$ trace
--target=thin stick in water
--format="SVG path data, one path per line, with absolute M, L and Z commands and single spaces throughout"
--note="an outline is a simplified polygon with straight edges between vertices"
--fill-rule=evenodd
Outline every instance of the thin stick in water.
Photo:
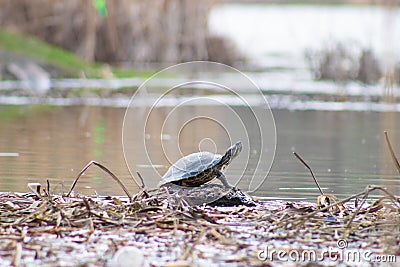
M 315 176 L 314 175 L 312 170 L 308 164 L 295 152 L 293 152 L 294 156 L 296 156 L 299 160 L 304 165 L 307 167 L 310 172 L 319 190 L 322 196 L 324 194 L 322 189 L 319 184 Z
M 50 196 L 50 182 L 47 178 L 46 180 L 47 186 L 47 192 Z
M 145 189 L 145 184 L 143 179 L 140 173 L 138 171 L 137 174 L 141 182 L 141 189 Z
M 82 175 L 91 165 L 95 165 L 110 175 L 120 186 L 128 197 L 129 201 L 131 201 L 131 196 L 129 192 L 125 186 L 123 184 L 117 177 L 117 176 L 113 174 L 110 170 L 101 164 L 95 161 L 90 161 L 81 171 L 78 175 L 76 179 L 74 180 L 70 189 L 66 196 L 69 197 L 79 179 Z
M 393 162 L 394 162 L 397 169 L 400 174 L 400 165 L 398 160 L 395 154 L 391 144 L 388 136 L 388 132 L 386 131 L 384 131 L 386 141 L 390 151 Z

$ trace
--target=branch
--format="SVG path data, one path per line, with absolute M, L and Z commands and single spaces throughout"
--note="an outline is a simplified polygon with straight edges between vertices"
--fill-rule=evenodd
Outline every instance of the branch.
M 117 176 L 113 174 L 110 170 L 101 164 L 95 161 L 90 161 L 81 171 L 78 175 L 77 177 L 72 184 L 72 185 L 69 191 L 66 196 L 69 197 L 79 179 L 82 175 L 91 165 L 95 165 L 97 166 L 111 176 L 120 186 L 128 197 L 129 201 L 131 201 L 131 196 L 129 192 L 125 186 L 123 184 L 117 177 Z
M 322 196 L 323 195 L 324 195 L 323 191 L 318 182 L 315 176 L 314 175 L 312 170 L 308 164 L 295 152 L 293 152 L 294 156 L 296 156 L 301 162 L 302 163 L 307 167 L 310 172 L 319 190 Z
M 387 131 L 384 131 L 386 141 L 390 151 L 393 162 L 394 162 L 397 169 L 400 174 L 400 165 L 398 160 L 395 154 L 389 139 Z

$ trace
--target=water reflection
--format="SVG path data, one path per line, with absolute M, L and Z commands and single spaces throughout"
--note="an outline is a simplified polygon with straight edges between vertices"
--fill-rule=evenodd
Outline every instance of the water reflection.
M 395 149 L 400 156 L 400 143 L 397 127 L 399 120 L 398 113 L 301 111 L 274 110 L 278 140 L 276 156 L 269 177 L 255 195 L 271 198 L 300 198 L 315 199 L 318 192 L 308 171 L 291 155 L 294 149 L 309 163 L 326 192 L 342 196 L 362 191 L 367 184 L 382 184 L 395 194 L 400 195 L 400 182 L 384 141 L 383 130 L 388 130 Z M 27 191 L 27 182 L 39 182 L 43 184 L 49 179 L 55 192 L 66 191 L 73 179 L 84 165 L 92 159 L 105 164 L 134 192 L 137 187 L 131 178 L 123 157 L 121 137 L 122 122 L 125 109 L 100 107 L 43 107 L 37 106 L 25 107 L 3 106 L 0 111 L 0 191 Z M 154 111 L 152 123 L 147 126 L 144 138 L 148 148 L 148 155 L 155 166 L 142 165 L 142 157 L 147 156 L 141 151 L 136 151 L 137 170 L 141 172 L 150 186 L 155 185 L 159 178 L 151 175 L 154 166 L 161 176 L 170 164 L 182 155 L 198 151 L 200 142 L 207 136 L 216 143 L 205 140 L 202 146 L 209 151 L 215 149 L 222 154 L 229 145 L 229 140 L 221 127 L 213 121 L 196 120 L 178 129 L 174 125 L 180 125 L 191 116 L 190 109 L 200 109 L 204 113 L 211 113 L 225 123 L 229 123 L 230 116 L 225 116 L 218 107 L 202 107 L 198 106 L 189 108 L 171 121 L 165 124 L 164 135 L 160 137 L 161 128 L 171 108 L 165 107 Z M 97 169 L 89 169 L 76 188 L 78 192 L 89 194 L 96 192 L 103 194 L 124 194 L 114 181 Z M 226 176 L 234 177 L 242 173 L 245 166 L 244 181 L 248 178 L 257 166 L 253 166 L 252 150 L 247 150 L 250 157 L 249 165 L 245 161 L 249 158 L 244 154 L 236 159 L 227 170 Z M 268 167 L 261 164 L 258 168 L 268 173 Z M 135 150 L 135 143 L 143 140 L 132 140 L 132 149 Z M 238 114 L 245 111 L 240 107 L 235 107 Z M 177 143 L 170 141 L 177 138 L 180 131 L 180 138 Z M 241 126 L 231 123 L 233 128 Z M 253 148 L 257 147 L 257 143 L 252 143 Z M 250 136 L 249 140 L 257 140 Z
M 353 112 L 324 112 L 306 111 L 302 112 L 275 111 L 278 131 L 278 153 L 269 179 L 274 189 L 279 190 L 278 195 L 286 195 L 293 196 L 298 194 L 310 197 L 317 194 L 317 190 L 308 171 L 291 155 L 291 150 L 294 150 L 302 155 L 314 170 L 322 187 L 326 188 L 326 192 L 342 195 L 346 195 L 363 190 L 367 184 L 382 184 L 395 194 L 399 194 L 399 181 L 384 140 L 383 131 L 388 130 L 391 134 L 392 141 L 398 143 L 398 138 L 396 128 L 397 113 Z M 292 182 L 293 186 L 287 187 L 278 184 L 283 178 Z M 294 186 L 295 190 L 288 190 Z M 390 123 L 386 120 L 391 117 Z
M 121 127 L 124 110 L 111 108 L 81 107 L 44 107 L 40 106 L 22 107 L 7 106 L 1 108 L 0 137 L 0 151 L 19 153 L 19 157 L 0 157 L 0 191 L 26 191 L 26 182 L 40 182 L 44 183 L 46 178 L 50 180 L 54 190 L 61 191 L 63 187 L 69 187 L 73 179 L 84 165 L 89 161 L 94 159 L 105 164 L 119 176 L 127 177 L 128 173 L 126 170 L 123 156 L 121 152 Z M 89 186 L 100 192 L 119 192 L 112 181 L 96 169 L 90 169 L 87 173 L 87 177 L 83 177 L 80 189 Z M 85 191 L 93 194 L 93 189 Z M 131 183 L 127 178 L 126 183 Z

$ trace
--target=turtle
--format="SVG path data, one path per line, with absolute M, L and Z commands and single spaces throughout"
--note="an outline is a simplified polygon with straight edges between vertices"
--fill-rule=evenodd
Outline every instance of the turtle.
M 160 187 L 171 183 L 177 185 L 184 187 L 196 187 L 208 182 L 216 178 L 220 180 L 224 186 L 231 188 L 235 188 L 230 185 L 222 172 L 241 151 L 242 149 L 242 143 L 239 141 L 227 149 L 225 155 L 215 154 L 208 151 L 193 153 L 180 159 L 172 165 L 164 175 L 158 185 Z

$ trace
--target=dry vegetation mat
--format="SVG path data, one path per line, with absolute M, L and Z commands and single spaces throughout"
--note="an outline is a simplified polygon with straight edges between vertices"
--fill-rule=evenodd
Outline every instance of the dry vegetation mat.
M 93 197 L 77 195 L 51 195 L 45 189 L 43 194 L 33 193 L 0 193 L 0 265 L 27 266 L 221 266 L 253 266 L 278 265 L 286 260 L 296 265 L 303 265 L 310 261 L 315 261 L 319 264 L 332 265 L 359 265 L 360 261 L 367 265 L 379 260 L 394 261 L 399 260 L 400 252 L 400 200 L 383 188 L 376 186 L 369 186 L 363 191 L 340 202 L 329 205 L 319 205 L 307 202 L 256 201 L 257 205 L 253 207 L 242 206 L 228 207 L 191 206 L 178 198 L 171 204 L 171 198 L 177 197 L 158 190 L 142 191 L 131 199 L 124 197 Z M 379 191 L 383 197 L 370 203 L 368 196 L 372 191 Z M 347 253 L 360 258 L 349 259 Z

